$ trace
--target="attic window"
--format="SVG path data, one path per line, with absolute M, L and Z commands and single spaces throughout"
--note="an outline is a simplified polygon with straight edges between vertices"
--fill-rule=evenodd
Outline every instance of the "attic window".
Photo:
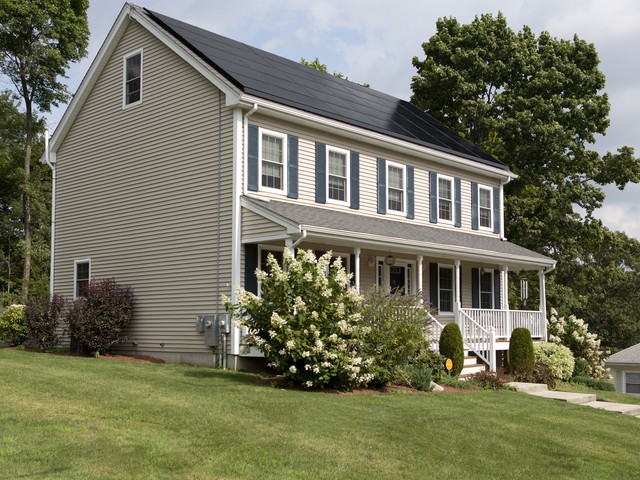
M 142 99 L 142 49 L 124 57 L 124 107 L 132 106 L 141 103 Z

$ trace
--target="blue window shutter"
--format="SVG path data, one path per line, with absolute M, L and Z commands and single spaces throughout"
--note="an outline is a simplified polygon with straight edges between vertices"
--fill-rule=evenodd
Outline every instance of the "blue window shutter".
M 288 176 L 288 191 L 287 196 L 294 199 L 298 199 L 298 136 L 288 135 Z
M 478 268 L 472 268 L 472 308 L 480 308 L 480 272 Z
M 258 244 L 244 244 L 245 262 L 245 278 L 244 287 L 246 291 L 256 294 L 258 294 L 258 283 L 255 271 L 258 267 Z
M 386 196 L 386 160 L 383 158 L 377 158 L 377 177 L 378 199 L 378 213 L 386 214 L 387 199 Z
M 350 155 L 350 208 L 355 209 L 359 209 L 359 153 L 351 150 Z
M 500 302 L 501 298 L 500 289 L 501 284 L 500 277 L 500 271 L 498 270 L 494 270 L 494 309 L 499 309 L 501 308 L 501 304 Z
M 415 201 L 414 184 L 414 167 L 410 166 L 406 166 L 407 184 L 407 215 L 406 215 L 408 219 L 415 219 L 414 205 Z
M 437 172 L 429 172 L 429 199 L 430 221 L 432 223 L 438 223 L 437 196 Z
M 326 145 L 317 141 L 316 144 L 316 203 L 326 203 Z
M 497 187 L 493 187 L 493 205 L 494 227 L 494 233 L 499 234 L 501 229 L 501 223 L 500 200 L 500 189 Z
M 439 301 L 438 286 L 439 282 L 438 273 L 438 263 L 429 263 L 429 287 L 430 303 L 433 307 L 437 309 L 439 305 Z
M 454 180 L 455 209 L 455 221 L 454 226 L 460 228 L 461 226 L 461 184 L 461 179 L 456 177 Z
M 259 141 L 258 126 L 249 124 L 248 127 L 248 149 L 247 153 L 248 155 L 247 186 L 248 190 L 254 191 L 258 190 L 259 181 L 258 177 L 259 167 L 258 163 Z
M 478 182 L 471 182 L 471 220 L 473 230 L 479 230 L 479 226 L 478 197 Z

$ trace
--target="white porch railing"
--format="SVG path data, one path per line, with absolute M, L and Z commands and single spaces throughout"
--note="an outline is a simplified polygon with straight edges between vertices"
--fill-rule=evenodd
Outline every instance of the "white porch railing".
M 434 352 L 439 352 L 439 340 L 444 327 L 433 315 L 427 311 L 427 315 L 431 322 L 430 330 L 427 337 L 429 341 L 429 346 Z
M 466 313 L 466 309 L 459 308 L 458 324 L 462 333 L 463 341 L 467 348 L 472 351 L 490 367 L 490 371 L 496 372 L 496 335 L 494 327 L 485 328 L 473 318 Z
M 510 338 L 513 329 L 520 327 L 526 328 L 530 331 L 533 338 L 545 338 L 545 323 L 546 321 L 542 312 L 538 311 L 495 310 L 491 309 L 481 309 L 459 308 L 461 319 L 464 316 L 470 318 L 484 329 L 488 331 L 494 330 L 497 338 Z

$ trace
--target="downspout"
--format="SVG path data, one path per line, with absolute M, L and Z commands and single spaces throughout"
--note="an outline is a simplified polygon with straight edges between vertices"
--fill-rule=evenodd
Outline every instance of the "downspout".
M 556 264 L 551 265 L 553 266 L 547 267 L 550 269 L 544 268 L 541 270 L 540 281 L 540 309 L 543 315 L 544 326 L 544 330 L 543 334 L 545 342 L 548 341 L 547 322 L 546 294 L 546 281 L 545 277 L 556 268 Z
M 242 113 L 239 107 L 234 110 L 234 143 L 233 170 L 232 227 L 232 282 L 231 300 L 233 304 L 237 304 L 237 299 L 235 289 L 240 283 L 241 251 L 241 197 L 244 192 L 243 179 L 243 170 L 247 162 L 247 157 L 248 139 L 247 135 L 248 125 L 248 118 L 257 111 L 258 105 L 254 103 L 253 108 L 242 117 Z M 240 349 L 240 329 L 234 326 L 234 331 L 231 355 L 239 355 Z M 235 367 L 237 368 L 237 358 Z M 238 137 L 242 134 L 242 138 Z
M 295 257 L 295 249 L 307 236 L 307 232 L 306 230 L 302 230 L 301 236 L 291 245 L 291 248 L 293 249 L 293 253 Z
M 501 181 L 500 190 L 500 205 L 499 205 L 501 217 L 500 228 L 500 238 L 502 241 L 506 241 L 505 234 L 505 225 L 504 202 L 504 186 L 512 180 L 512 177 L 507 177 L 506 181 Z
M 49 134 L 48 130 L 45 130 L 45 163 L 48 165 L 52 172 L 52 192 L 51 215 L 50 249 L 50 297 L 53 297 L 54 291 L 54 271 L 55 249 L 55 237 L 56 215 L 56 173 L 55 160 L 52 162 L 49 146 Z

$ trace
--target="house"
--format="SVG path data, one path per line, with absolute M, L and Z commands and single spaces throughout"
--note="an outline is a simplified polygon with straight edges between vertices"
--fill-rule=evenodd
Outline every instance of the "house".
M 75 298 L 89 278 L 111 277 L 134 288 L 137 302 L 129 343 L 119 347 L 122 352 L 151 355 L 170 361 L 211 365 L 214 353 L 224 352 L 227 366 L 247 369 L 253 358 L 241 349 L 241 331 L 228 323 L 218 332 L 218 322 L 225 319 L 221 294 L 233 296 L 234 285 L 258 292 L 255 269 L 263 264 L 269 251 L 281 255 L 284 248 L 329 251 L 343 257 L 359 290 L 375 286 L 401 292 L 423 292 L 437 310 L 438 325 L 456 321 L 461 327 L 469 349 L 493 369 L 514 327 L 529 327 L 534 338 L 546 338 L 545 275 L 556 261 L 513 244 L 504 239 L 503 186 L 516 176 L 508 167 L 409 103 L 151 11 L 126 3 L 50 141 L 50 162 L 55 165 L 55 211 L 52 231 L 52 291 Z M 541 302 L 537 311 L 516 311 L 509 309 L 507 286 L 509 270 L 539 271 Z
M 605 361 L 605 366 L 611 370 L 616 391 L 628 394 L 640 395 L 640 344 L 637 344 L 612 355 Z

